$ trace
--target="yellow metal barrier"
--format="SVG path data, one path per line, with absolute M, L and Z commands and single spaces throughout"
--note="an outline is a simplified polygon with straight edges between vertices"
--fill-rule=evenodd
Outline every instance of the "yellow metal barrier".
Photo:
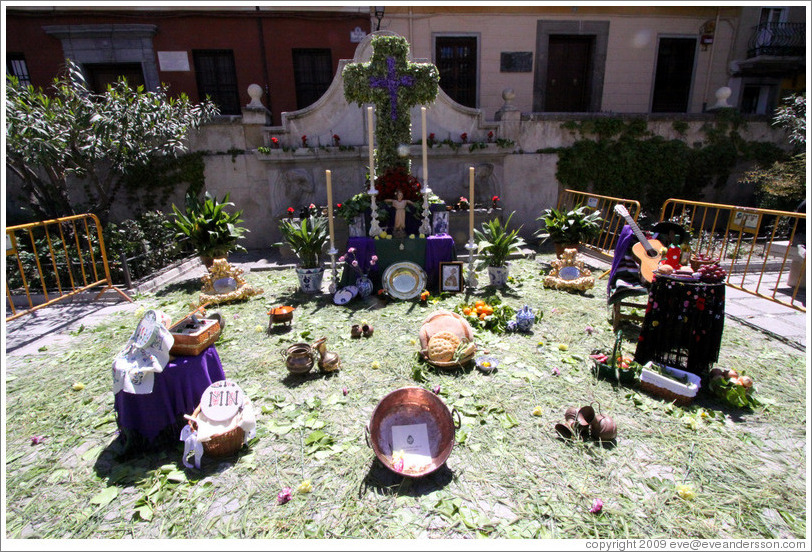
M 603 221 L 599 235 L 588 242 L 582 242 L 583 247 L 601 255 L 611 258 L 619 236 L 625 224 L 625 220 L 614 212 L 614 206 L 619 203 L 625 206 L 632 218 L 636 221 L 640 211 L 640 205 L 638 201 L 595 194 L 573 190 L 564 189 L 559 196 L 557 210 L 569 210 L 582 204 L 600 211 Z
M 711 259 L 717 260 L 728 273 L 725 283 L 732 287 L 805 312 L 805 274 L 806 270 L 805 235 L 806 214 L 800 213 L 673 199 L 666 200 L 662 207 L 660 220 L 670 220 L 680 224 L 691 231 L 692 239 L 691 247 L 694 254 L 700 253 Z
M 100 285 L 106 285 L 96 297 L 111 289 L 128 301 L 133 301 L 126 293 L 114 287 L 111 278 L 100 222 L 94 214 L 83 214 L 6 228 L 6 289 L 10 315 L 5 318 L 7 322 Z M 18 311 L 13 299 L 24 294 L 29 308 Z M 35 305 L 31 293 L 42 294 L 44 301 Z

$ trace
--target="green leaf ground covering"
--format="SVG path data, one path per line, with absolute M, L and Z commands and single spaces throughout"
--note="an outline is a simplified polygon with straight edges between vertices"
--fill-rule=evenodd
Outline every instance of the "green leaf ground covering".
M 300 295 L 293 270 L 248 273 L 248 283 L 265 288 L 265 295 L 218 308 L 228 322 L 217 347 L 228 377 L 237 381 L 250 396 L 258 417 L 257 437 L 236 456 L 219 460 L 204 457 L 201 471 L 182 468 L 180 441 L 156 452 L 121 457 L 113 406 L 111 360 L 137 324 L 138 314 L 116 315 L 101 325 L 74 334 L 71 345 L 25 357 L 9 357 L 6 364 L 6 538 L 420 538 L 492 537 L 497 538 L 803 538 L 806 530 L 806 355 L 728 319 L 718 367 L 743 368 L 754 378 L 763 405 L 752 411 L 732 409 L 707 394 L 689 408 L 676 407 L 638 391 L 594 379 L 588 356 L 593 349 L 611 350 L 614 340 L 608 320 L 603 283 L 585 295 L 542 289 L 540 273 L 549 257 L 513 262 L 511 286 L 499 293 L 504 303 L 518 309 L 525 303 L 544 315 L 531 334 L 497 334 L 477 329 L 477 343 L 502 360 L 498 370 L 487 376 L 475 370 L 443 371 L 420 363 L 415 356 L 418 325 L 431 311 L 486 297 L 493 291 L 480 286 L 472 296 L 454 295 L 426 302 L 386 302 L 373 298 L 338 307 L 328 297 Z M 402 479 L 379 465 L 365 443 L 364 428 L 379 400 L 388 392 L 406 385 L 440 386 L 440 397 L 462 415 L 456 444 L 445 467 L 419 480 Z M 565 407 L 596 403 L 619 424 L 615 447 L 558 440 L 552 426 L 562 420 Z M 288 344 L 322 337 L 342 358 L 342 369 L 334 375 L 289 376 L 280 353 Z M 144 309 L 159 308 L 177 319 L 199 295 L 200 282 L 192 280 L 137 299 Z M 267 333 L 268 307 L 282 303 L 297 306 L 290 333 Z M 350 339 L 350 325 L 365 320 L 376 329 L 370 338 Z M 277 493 L 286 486 L 294 490 L 287 504 L 277 505 Z M 598 515 L 588 511 L 597 497 L 605 505 Z M 695 495 L 682 498 L 676 486 L 688 485 Z M 311 493 L 296 491 L 303 480 L 312 481 Z M 633 343 L 626 341 L 623 353 L 634 353 Z M 34 435 L 45 436 L 40 444 L 30 442 Z

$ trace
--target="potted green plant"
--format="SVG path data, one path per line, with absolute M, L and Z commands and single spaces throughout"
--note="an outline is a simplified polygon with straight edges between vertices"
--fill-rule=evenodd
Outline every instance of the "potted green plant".
M 233 251 L 246 251 L 237 241 L 249 230 L 240 226 L 242 210 L 229 214 L 224 208 L 235 206 L 229 200 L 229 192 L 220 200 L 206 192 L 201 200 L 197 195 L 190 193 L 186 194 L 185 207 L 185 213 L 181 212 L 173 203 L 172 207 L 176 218 L 167 222 L 167 227 L 175 230 L 177 239 L 188 239 L 206 266 L 210 267 L 215 258 L 221 258 Z
M 603 220 L 599 210 L 590 211 L 589 207 L 583 205 L 568 211 L 562 211 L 552 208 L 547 208 L 537 220 L 543 222 L 545 226 L 536 233 L 536 237 L 541 238 L 543 243 L 549 239 L 555 243 L 557 257 L 560 257 L 565 248 L 575 248 L 580 243 L 594 238 L 599 235 Z
M 514 213 L 510 213 L 504 225 L 498 217 L 487 222 L 482 223 L 481 230 L 475 228 L 474 232 L 477 243 L 479 269 L 487 266 L 491 285 L 497 287 L 501 287 L 505 285 L 508 275 L 507 259 L 509 255 L 520 251 L 525 242 L 519 234 L 519 229 L 507 230 Z
M 321 265 L 320 258 L 322 251 L 329 240 L 329 235 L 327 219 L 323 217 L 317 216 L 293 220 L 288 219 L 282 220 L 279 228 L 283 238 L 290 247 L 299 260 L 299 265 L 296 269 L 302 291 L 306 293 L 315 293 L 320 292 L 324 269 Z

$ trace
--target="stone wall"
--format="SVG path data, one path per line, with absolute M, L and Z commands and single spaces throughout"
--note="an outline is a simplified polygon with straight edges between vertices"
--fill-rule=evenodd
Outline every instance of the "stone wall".
M 250 229 L 243 243 L 249 249 L 262 249 L 279 240 L 278 223 L 289 205 L 297 209 L 310 203 L 326 205 L 325 169 L 332 170 L 333 198 L 338 203 L 364 190 L 368 159 L 366 110 L 344 101 L 341 70 L 349 60 L 341 60 L 335 80 L 320 101 L 300 111 L 283 113 L 280 126 L 267 127 L 260 86 L 248 89 L 253 101 L 243 109 L 243 117 L 225 117 L 197 131 L 190 139 L 191 151 L 206 150 L 206 189 L 221 198 L 227 191 L 238 208 L 244 210 L 245 225 Z M 514 94 L 510 89 L 503 91 L 503 104 L 493 120 L 486 120 L 481 111 L 457 105 L 442 90 L 434 104 L 427 107 L 427 133 L 434 133 L 437 141 L 448 139 L 459 143 L 461 133 L 468 133 L 468 143 L 455 148 L 445 145 L 428 148 L 428 184 L 436 194 L 451 204 L 468 194 L 468 167 L 476 167 L 476 201 L 487 203 L 492 195 L 499 195 L 504 214 L 515 211 L 514 223 L 523 225 L 522 233 L 528 238 L 538 227 L 536 219 L 545 208 L 556 205 L 560 187 L 555 177 L 557 154 L 536 153 L 539 149 L 571 146 L 576 136 L 560 126 L 567 120 L 607 116 L 611 114 L 523 114 L 513 106 Z M 703 141 L 702 125 L 714 119 L 711 114 L 672 116 L 628 113 L 624 117 L 647 117 L 651 131 L 666 138 L 678 138 L 671 124 L 677 119 L 688 122 L 687 144 Z M 735 183 L 740 170 L 722 190 L 708 190 L 707 201 L 748 205 L 752 200 L 752 192 Z M 419 106 L 412 109 L 412 144 L 403 150 L 411 157 L 413 174 L 423 181 L 422 154 L 419 142 L 422 130 Z M 742 134 L 745 139 L 784 143 L 783 132 L 771 127 L 768 120 L 751 120 Z M 122 197 L 113 212 L 113 221 L 133 216 Z M 353 61 L 366 61 L 369 57 L 369 38 L 359 46 Z M 8 177 L 7 208 L 13 208 L 16 196 L 14 180 Z M 171 204 L 183 205 L 184 190 L 178 190 L 164 208 L 171 212 Z M 265 154 L 256 148 L 270 145 L 275 136 L 282 147 Z M 489 131 L 495 139 L 512 140 L 509 148 L 488 142 Z M 338 133 L 343 150 L 332 145 L 332 135 Z M 471 149 L 473 143 L 485 143 L 485 148 Z M 301 136 L 307 135 L 308 147 L 302 147 Z

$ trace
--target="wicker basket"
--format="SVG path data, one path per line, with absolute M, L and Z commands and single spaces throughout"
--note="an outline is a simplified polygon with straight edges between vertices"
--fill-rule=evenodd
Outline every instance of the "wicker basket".
M 245 435 L 243 430 L 240 426 L 221 434 L 212 436 L 211 439 L 202 443 L 204 453 L 212 457 L 222 457 L 231 455 L 239 451 L 243 444 Z M 201 411 L 201 407 L 198 406 L 191 417 L 197 418 Z M 193 430 L 197 431 L 197 424 L 192 421 L 187 422 Z
M 672 379 L 662 375 L 651 369 L 653 363 L 649 362 L 644 367 L 641 373 L 639 385 L 641 389 L 666 400 L 682 406 L 690 405 L 697 393 L 701 382 L 700 378 L 694 374 L 670 367 L 666 366 L 666 371 L 678 377 L 687 377 L 689 384 L 683 384 Z
M 701 266 L 709 265 L 718 263 L 718 259 L 701 260 L 692 255 L 690 259 L 690 264 L 693 271 L 696 273 Z
M 221 332 L 221 328 L 219 322 L 215 319 L 200 319 L 205 324 L 192 333 L 184 333 L 179 329 L 187 322 L 188 316 L 170 328 L 174 340 L 174 344 L 170 350 L 170 355 L 177 356 L 196 356 L 215 342 L 218 338 Z

